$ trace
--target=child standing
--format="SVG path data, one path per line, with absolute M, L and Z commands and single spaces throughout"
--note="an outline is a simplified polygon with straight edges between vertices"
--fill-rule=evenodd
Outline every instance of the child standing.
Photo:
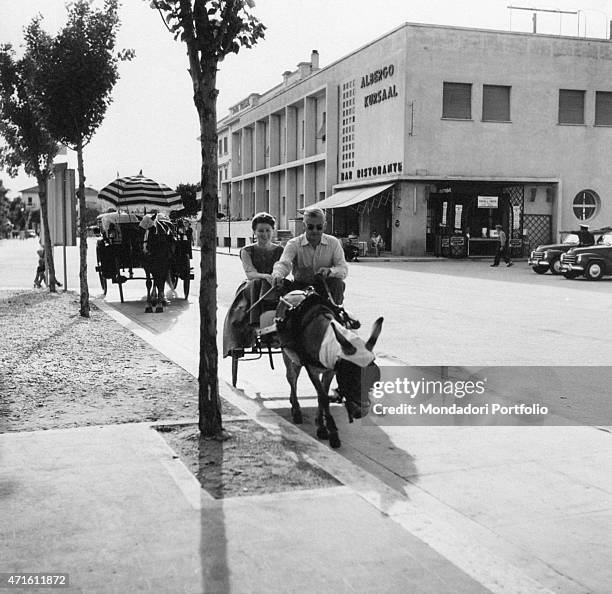
M 45 260 L 45 251 L 42 247 L 37 250 L 38 258 L 38 263 L 36 271 L 36 275 L 34 281 L 34 288 L 41 288 L 41 283 L 44 282 L 46 287 L 47 285 L 45 274 L 46 265 Z

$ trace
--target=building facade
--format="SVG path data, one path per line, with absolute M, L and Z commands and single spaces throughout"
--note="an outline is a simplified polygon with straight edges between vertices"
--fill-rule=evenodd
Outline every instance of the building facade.
M 612 224 L 612 207 L 608 194 L 612 181 L 612 170 L 605 165 L 612 140 L 612 41 L 416 24 L 405 24 L 325 68 L 319 68 L 317 52 L 292 72 L 284 72 L 283 83 L 263 94 L 249 96 L 246 105 L 220 122 L 220 139 L 228 138 L 227 168 L 229 177 L 221 179 L 221 195 L 234 218 L 249 219 L 256 211 L 267 210 L 279 220 L 279 228 L 295 232 L 301 209 L 316 204 L 328 209 L 331 230 L 340 237 L 356 232 L 363 241 L 376 229 L 391 252 L 398 255 L 491 253 L 495 244 L 495 224 L 505 227 L 515 254 L 586 222 L 593 228 Z

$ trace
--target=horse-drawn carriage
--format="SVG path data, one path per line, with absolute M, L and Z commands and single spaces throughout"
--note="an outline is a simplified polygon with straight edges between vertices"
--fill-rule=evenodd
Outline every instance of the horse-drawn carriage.
M 121 302 L 124 302 L 123 284 L 129 280 L 147 280 L 147 300 L 150 304 L 151 289 L 154 284 L 161 304 L 164 300 L 163 292 L 166 281 L 175 289 L 180 278 L 183 282 L 184 298 L 188 299 L 190 282 L 193 277 L 190 261 L 192 257 L 192 230 L 187 220 L 181 218 L 170 220 L 159 216 L 141 215 L 124 212 L 113 212 L 100 215 L 98 219 L 101 235 L 96 247 L 97 264 L 96 268 L 104 294 L 106 295 L 109 280 L 118 285 Z M 135 276 L 135 269 L 143 269 L 146 276 Z

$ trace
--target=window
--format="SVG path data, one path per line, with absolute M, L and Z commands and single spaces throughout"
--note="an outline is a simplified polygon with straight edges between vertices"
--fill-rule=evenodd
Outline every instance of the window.
M 227 154 L 228 152 L 228 138 L 226 135 L 223 139 L 223 144 L 224 154 Z
M 577 90 L 567 90 L 561 89 L 559 92 L 559 124 L 584 124 L 584 107 L 585 91 Z
M 595 112 L 595 126 L 603 126 L 612 125 L 612 92 L 604 92 L 596 91 Z
M 458 119 L 471 119 L 471 84 L 459 83 L 451 83 L 443 82 L 443 118 Z
M 298 209 L 304 209 L 305 207 L 305 205 L 304 194 L 299 193 L 298 205 Z
M 510 86 L 488 85 L 483 85 L 483 104 L 482 121 L 491 121 L 510 122 Z
M 219 146 L 218 153 L 220 156 L 222 153 L 222 140 L 219 140 L 218 142 Z
M 600 199 L 596 192 L 589 190 L 585 190 L 578 193 L 573 200 L 573 210 L 574 214 L 578 220 L 583 221 L 589 220 L 597 214 L 600 204 Z

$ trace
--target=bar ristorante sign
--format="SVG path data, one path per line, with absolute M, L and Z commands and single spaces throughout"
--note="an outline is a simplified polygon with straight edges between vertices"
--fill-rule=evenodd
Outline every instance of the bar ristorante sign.
M 374 91 L 364 96 L 364 107 L 367 108 L 372 105 L 379 104 L 387 100 L 398 96 L 398 92 L 395 84 L 389 84 L 387 87 Z M 391 64 L 361 77 L 361 87 L 362 89 L 384 81 L 389 78 L 393 77 L 395 69 L 395 65 Z

